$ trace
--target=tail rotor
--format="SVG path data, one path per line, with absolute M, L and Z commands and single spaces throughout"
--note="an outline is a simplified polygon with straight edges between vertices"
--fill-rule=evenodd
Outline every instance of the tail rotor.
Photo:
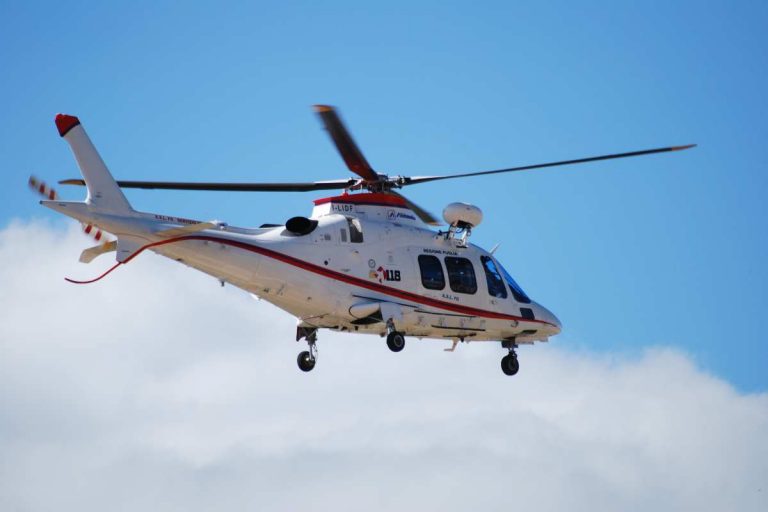
M 84 263 L 90 263 L 96 256 L 115 250 L 116 242 L 110 238 L 107 234 L 97 227 L 91 224 L 80 223 L 84 233 L 100 244 L 83 251 L 79 260 Z M 35 192 L 47 200 L 58 200 L 59 196 L 56 190 L 51 187 L 45 182 L 33 176 L 29 176 L 28 186 Z

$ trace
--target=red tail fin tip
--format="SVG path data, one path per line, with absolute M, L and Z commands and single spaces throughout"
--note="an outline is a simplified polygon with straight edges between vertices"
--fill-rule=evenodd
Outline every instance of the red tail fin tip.
M 77 117 L 59 113 L 55 118 L 55 123 L 57 127 L 59 133 L 61 137 L 64 137 L 71 129 L 80 124 L 80 122 Z

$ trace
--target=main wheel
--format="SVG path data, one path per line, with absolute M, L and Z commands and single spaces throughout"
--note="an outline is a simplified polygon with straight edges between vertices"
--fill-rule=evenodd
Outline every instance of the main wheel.
M 519 370 L 519 363 L 516 354 L 511 353 L 501 359 L 501 368 L 504 373 L 509 376 L 514 376 Z
M 303 351 L 298 355 L 297 360 L 298 367 L 305 372 L 309 372 L 314 368 L 316 363 L 316 359 L 312 357 L 309 351 Z
M 392 352 L 397 352 L 402 351 L 405 345 L 405 341 L 404 337 L 401 333 L 392 331 L 387 337 L 387 345 Z

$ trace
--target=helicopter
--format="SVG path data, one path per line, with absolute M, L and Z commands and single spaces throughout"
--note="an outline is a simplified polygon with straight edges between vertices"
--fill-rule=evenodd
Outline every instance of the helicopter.
M 333 106 L 315 104 L 314 109 L 353 177 L 330 181 L 274 183 L 127 181 L 114 179 L 77 117 L 59 113 L 54 120 L 59 134 L 70 146 L 83 178 L 61 180 L 60 184 L 85 186 L 87 193 L 85 201 L 64 201 L 45 183 L 31 176 L 30 185 L 46 198 L 39 203 L 83 223 L 85 232 L 100 243 L 83 251 L 79 260 L 87 264 L 102 254 L 115 252 L 116 264 L 92 280 L 66 279 L 75 284 L 93 284 L 148 250 L 203 272 L 273 304 L 297 318 L 295 341 L 305 340 L 308 348 L 298 354 L 297 365 L 304 373 L 313 370 L 318 359 L 317 330 L 380 335 L 393 353 L 404 350 L 406 337 L 450 340 L 452 353 L 460 342 L 496 342 L 507 352 L 500 361 L 503 373 L 511 376 L 519 373 L 518 346 L 546 341 L 563 330 L 555 314 L 529 297 L 493 254 L 469 241 L 473 229 L 480 225 L 484 215 L 478 206 L 458 202 L 448 204 L 443 211 L 444 225 L 435 216 L 396 191 L 407 186 L 450 179 L 467 178 L 684 150 L 696 145 L 673 146 L 487 171 L 427 176 L 390 176 L 373 170 Z M 310 216 L 294 216 L 282 224 L 263 224 L 256 228 L 234 227 L 218 220 L 202 221 L 134 210 L 121 189 L 127 188 L 176 190 L 290 192 L 337 190 L 339 195 L 316 199 Z

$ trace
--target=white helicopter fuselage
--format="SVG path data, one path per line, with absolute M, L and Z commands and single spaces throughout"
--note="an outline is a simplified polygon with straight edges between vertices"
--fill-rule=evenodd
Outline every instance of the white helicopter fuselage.
M 280 224 L 251 230 L 217 223 L 215 228 L 168 236 L 174 229 L 200 225 L 197 221 L 137 212 L 124 216 L 92 216 L 80 219 L 117 235 L 118 240 L 129 240 L 127 252 L 118 245 L 118 259 L 125 260 L 145 248 L 204 272 L 264 299 L 297 317 L 300 327 L 386 335 L 389 326 L 408 336 L 469 341 L 493 341 L 512 340 L 516 343 L 543 341 L 560 332 L 560 323 L 550 311 L 523 295 L 516 298 L 512 286 L 498 273 L 501 267 L 487 251 L 442 232 L 430 230 L 395 196 L 363 192 L 318 200 L 309 221 L 315 227 L 307 234 L 296 234 Z M 69 207 L 55 208 L 72 214 L 71 203 Z

